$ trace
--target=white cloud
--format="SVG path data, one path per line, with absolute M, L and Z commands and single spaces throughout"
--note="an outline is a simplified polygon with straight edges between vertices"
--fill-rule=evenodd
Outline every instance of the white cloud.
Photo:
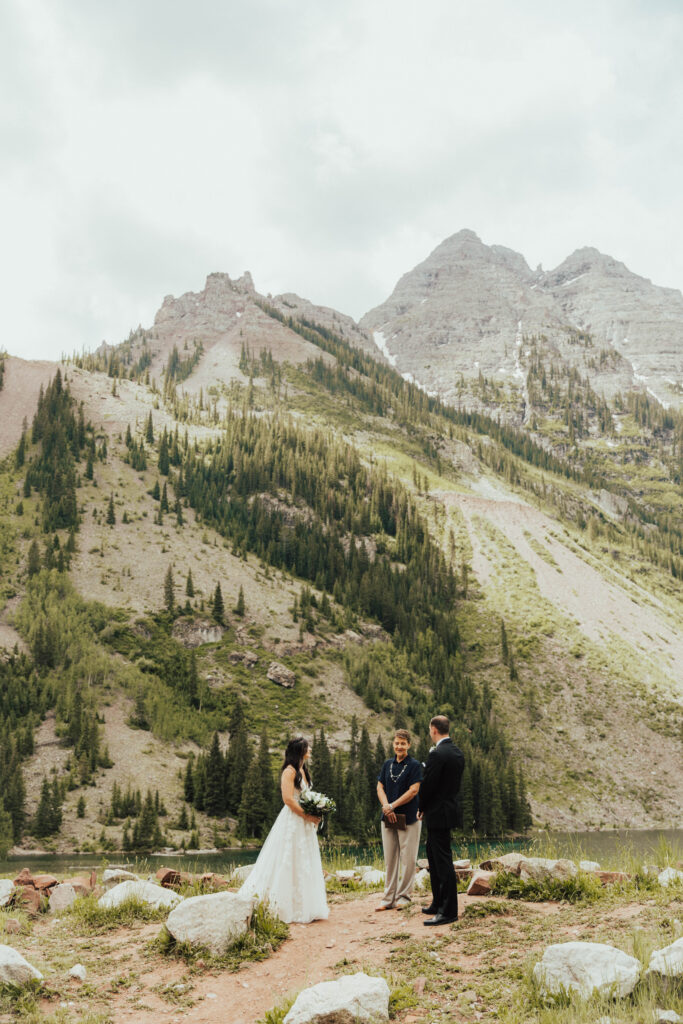
M 596 245 L 662 285 L 683 285 L 681 158 L 683 12 L 674 3 L 613 0 L 597 5 L 578 0 L 569 10 L 533 0 L 487 0 L 477 5 L 454 0 L 348 2 L 341 7 L 310 0 L 260 0 L 248 6 L 179 0 L 94 4 L 89 0 L 10 0 L 0 16 L 0 259 L 6 298 L 2 344 L 14 352 L 45 355 L 122 338 L 138 320 L 149 324 L 165 293 L 201 288 L 206 272 L 251 270 L 261 291 L 293 290 L 357 316 L 386 297 L 398 278 L 448 235 L 467 225 L 485 239 L 521 250 L 530 264 L 554 265 L 580 245 Z

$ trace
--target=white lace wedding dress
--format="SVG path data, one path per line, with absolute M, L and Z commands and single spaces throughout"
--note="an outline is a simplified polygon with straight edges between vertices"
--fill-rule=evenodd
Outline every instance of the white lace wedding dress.
M 270 830 L 252 871 L 239 890 L 241 894 L 267 899 L 279 918 L 286 922 L 308 922 L 329 917 L 329 911 L 316 827 L 284 805 Z

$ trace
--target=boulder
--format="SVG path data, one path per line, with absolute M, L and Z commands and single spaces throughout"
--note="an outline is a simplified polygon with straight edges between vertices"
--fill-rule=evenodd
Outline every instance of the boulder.
M 578 870 L 574 862 L 567 859 L 559 859 L 555 860 L 546 858 L 524 857 L 520 862 L 518 874 L 523 881 L 535 881 L 552 880 L 565 881 L 577 874 Z
M 6 921 L 4 926 L 6 934 L 20 934 L 21 930 L 21 925 L 20 921 L 14 918 L 11 918 Z
M 102 884 L 107 891 L 124 881 L 139 881 L 138 876 L 124 869 L 117 868 L 105 869 L 102 876 Z
M 660 1008 L 656 1008 L 653 1013 L 653 1017 L 655 1024 L 683 1024 L 683 1019 L 675 1010 L 665 1010 Z
M 467 890 L 467 895 L 472 896 L 477 896 L 490 895 L 492 890 L 491 887 L 491 879 L 495 876 L 496 872 L 492 871 L 477 869 L 474 872 Z
M 468 858 L 454 861 L 453 866 L 456 871 L 461 870 L 468 869 L 472 869 L 471 860 Z
M 648 967 L 647 974 L 655 974 L 669 978 L 683 978 L 683 937 L 678 939 L 667 947 L 654 951 L 651 955 Z
M 243 662 L 246 667 L 251 669 L 255 667 L 259 660 L 259 656 L 252 651 L 247 651 L 244 655 Z
M 274 661 L 270 663 L 267 673 L 267 678 L 272 681 L 286 688 L 290 688 L 294 687 L 296 677 L 294 672 L 279 662 Z
M 58 879 L 52 875 L 46 874 L 42 874 L 33 876 L 32 883 L 35 889 L 41 892 L 46 892 L 58 884 Z
M 598 880 L 604 885 L 619 883 L 624 883 L 630 880 L 631 876 L 625 872 L 596 870 L 593 873 Z
M 33 887 L 33 878 L 32 874 L 28 868 L 24 868 L 14 880 L 14 885 L 24 887 L 28 886 Z
M 370 869 L 364 873 L 361 877 L 363 884 L 368 885 L 373 885 L 384 884 L 386 877 L 386 872 L 378 869 Z
M 356 872 L 352 869 L 340 869 L 335 872 L 334 875 L 338 880 L 343 881 L 349 881 L 355 877 L 356 877 Z
M 543 994 L 553 996 L 560 995 L 566 992 L 575 993 L 586 1000 L 595 994 L 625 998 L 633 990 L 639 978 L 641 967 L 639 961 L 620 950 L 606 944 L 574 941 L 547 947 L 540 962 L 534 968 L 534 980 Z
M 96 886 L 97 878 L 96 871 L 94 870 L 88 875 L 81 875 L 72 877 L 64 880 L 73 887 L 78 896 L 83 896 L 93 892 Z
M 137 900 L 157 908 L 164 907 L 174 908 L 183 898 L 176 893 L 150 882 L 139 880 L 134 881 L 126 880 L 113 887 L 98 900 L 98 905 L 105 908 L 117 907 L 129 900 Z
M 78 895 L 73 885 L 67 882 L 56 885 L 49 898 L 49 911 L 53 913 L 57 913 L 64 910 L 68 907 L 77 899 Z
M 40 913 L 42 897 L 39 891 L 29 886 L 17 888 L 12 897 L 11 905 L 16 908 L 22 910 L 31 916 L 36 916 Z
M 581 860 L 579 863 L 579 869 L 586 872 L 596 872 L 601 870 L 601 866 L 598 862 L 587 860 Z
M 219 955 L 225 953 L 230 946 L 247 932 L 255 903 L 253 898 L 234 893 L 218 893 L 192 897 L 185 900 L 169 914 L 166 924 L 167 929 L 177 941 L 208 948 L 212 953 Z
M 456 877 L 458 881 L 462 880 L 466 880 L 471 878 L 473 874 L 473 869 L 470 867 L 466 868 L 454 868 Z
M 502 872 L 519 875 L 519 870 L 521 862 L 524 858 L 522 854 L 512 852 L 481 862 L 479 866 L 481 870 L 485 871 Z
M 162 887 L 173 888 L 181 884 L 181 873 L 176 870 L 167 868 L 159 868 L 156 873 L 156 879 Z
M 9 901 L 15 889 L 14 883 L 8 879 L 0 879 L 0 907 L 5 906 Z
M 668 867 L 659 873 L 658 880 L 660 885 L 667 887 L 672 883 L 680 882 L 683 883 L 683 872 L 672 867 Z
M 85 967 L 81 964 L 76 964 L 70 969 L 68 973 L 69 977 L 74 978 L 81 981 L 85 981 L 87 976 L 87 971 Z
M 417 890 L 426 890 L 430 883 L 430 876 L 429 871 L 422 869 L 416 875 L 414 885 Z
M 423 870 L 429 870 L 429 864 L 427 858 L 419 858 L 417 861 L 417 865 L 418 869 Z
M 322 982 L 301 992 L 285 1017 L 283 1024 L 331 1024 L 344 1021 L 358 1023 L 388 1021 L 390 988 L 384 978 L 371 977 L 360 972 L 334 981 Z
M 0 945 L 0 984 L 4 984 L 19 987 L 26 985 L 33 979 L 42 981 L 43 975 L 17 951 L 8 945 Z
M 199 876 L 199 881 L 205 889 L 209 888 L 215 891 L 218 890 L 228 888 L 231 884 L 229 880 L 212 872 L 208 872 Z M 253 865 L 248 865 L 250 871 L 253 867 Z

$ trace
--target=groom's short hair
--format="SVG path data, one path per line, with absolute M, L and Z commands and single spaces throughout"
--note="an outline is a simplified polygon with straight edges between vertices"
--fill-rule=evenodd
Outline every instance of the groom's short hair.
M 404 739 L 410 746 L 411 740 L 410 733 L 405 729 L 401 728 L 395 730 L 394 739 L 399 738 Z
M 430 724 L 440 735 L 444 736 L 448 735 L 450 727 L 449 719 L 443 715 L 439 715 L 431 718 Z

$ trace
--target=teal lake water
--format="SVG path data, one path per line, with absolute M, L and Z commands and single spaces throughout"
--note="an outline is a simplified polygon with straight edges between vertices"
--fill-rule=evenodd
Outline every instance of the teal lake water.
M 505 842 L 453 843 L 454 858 L 469 857 L 476 862 L 494 848 L 500 852 L 530 848 L 539 855 L 546 855 L 549 843 L 554 853 L 574 859 L 584 858 L 597 861 L 608 870 L 614 861 L 621 861 L 626 853 L 643 860 L 653 859 L 662 843 L 666 843 L 673 851 L 675 860 L 683 860 L 683 829 L 660 830 L 623 830 L 575 833 L 544 833 L 520 842 Z M 33 872 L 48 872 L 59 876 L 101 867 L 105 864 L 128 867 L 141 873 L 155 872 L 160 866 L 173 867 L 190 872 L 212 871 L 223 874 L 233 867 L 255 861 L 259 851 L 238 849 L 204 854 L 140 856 L 119 853 L 70 855 L 24 856 L 0 861 L 0 875 L 11 875 L 27 865 Z M 366 863 L 382 855 L 379 841 L 376 845 L 322 847 L 323 860 L 346 858 L 352 863 Z

